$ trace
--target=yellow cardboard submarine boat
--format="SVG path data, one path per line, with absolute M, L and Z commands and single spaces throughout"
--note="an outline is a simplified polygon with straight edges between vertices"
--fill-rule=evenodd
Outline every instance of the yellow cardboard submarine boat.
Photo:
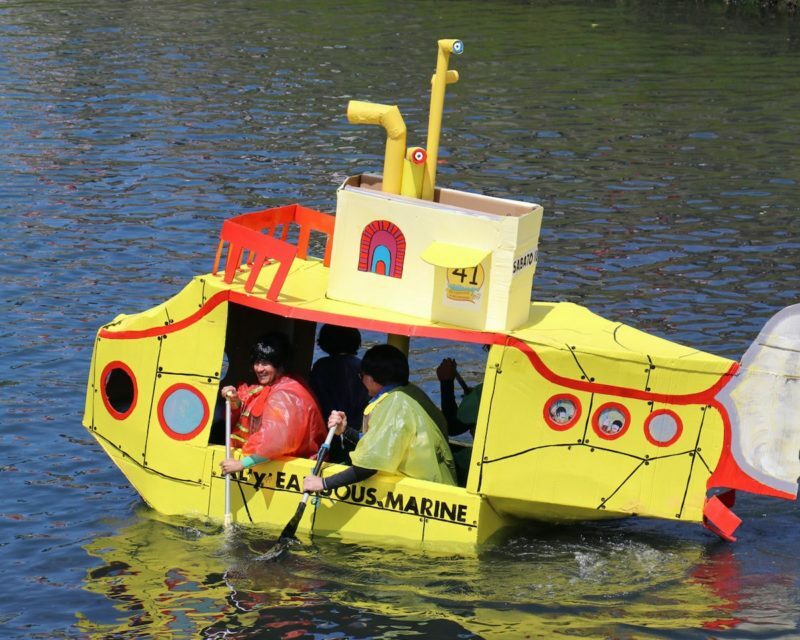
M 313 358 L 316 326 L 325 323 L 383 332 L 392 343 L 405 348 L 416 337 L 490 346 L 466 486 L 456 487 L 379 473 L 364 482 L 324 493 L 304 515 L 298 530 L 315 535 L 477 545 L 519 520 L 567 521 L 638 516 L 700 523 L 730 541 L 741 520 L 731 511 L 736 490 L 795 500 L 800 464 L 800 304 L 774 315 L 739 363 L 671 342 L 603 318 L 576 304 L 530 302 L 543 209 L 540 205 L 435 187 L 445 87 L 459 79 L 448 60 L 464 48 L 459 40 L 440 40 L 432 84 L 427 146 L 406 148 L 406 127 L 397 107 L 352 101 L 347 109 L 350 122 L 383 126 L 387 135 L 383 176 L 363 174 L 348 178 L 338 190 L 336 217 L 295 204 L 241 215 L 223 222 L 212 273 L 196 277 L 172 299 L 143 313 L 118 316 L 96 334 L 83 422 L 143 498 L 157 512 L 223 518 L 225 481 L 218 471 L 226 449 L 214 421 L 221 385 L 246 379 L 249 347 L 264 331 L 278 329 L 290 335 L 295 346 L 295 372 L 308 373 Z M 232 484 L 233 521 L 281 528 L 296 511 L 303 477 L 311 472 L 313 460 L 285 459 L 265 462 L 239 474 Z M 320 258 L 308 254 L 313 246 L 325 246 Z M 342 468 L 326 465 L 324 475 Z

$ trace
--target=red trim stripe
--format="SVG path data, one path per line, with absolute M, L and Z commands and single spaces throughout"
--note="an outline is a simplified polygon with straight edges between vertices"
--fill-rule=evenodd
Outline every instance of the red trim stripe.
M 282 317 L 321 322 L 411 336 L 450 339 L 476 343 L 507 344 L 525 353 L 535 370 L 544 378 L 562 387 L 592 393 L 677 404 L 695 404 L 712 403 L 716 394 L 738 370 L 738 363 L 733 363 L 714 385 L 703 391 L 685 395 L 663 394 L 586 381 L 576 380 L 559 375 L 550 370 L 531 346 L 517 338 L 496 333 L 462 329 L 421 326 L 363 318 L 359 318 L 292 306 L 232 291 L 222 291 L 210 297 L 199 310 L 186 318 L 168 325 L 141 330 L 115 331 L 109 328 L 102 328 L 99 333 L 100 337 L 108 339 L 136 339 L 166 335 L 179 331 L 192 325 L 208 314 L 220 304 L 228 300 Z
M 102 328 L 99 333 L 100 338 L 121 340 L 136 339 L 166 335 L 185 329 L 201 319 L 222 303 L 228 301 L 286 318 L 328 323 L 369 330 L 419 337 L 439 338 L 483 344 L 502 344 L 506 342 L 506 335 L 470 330 L 419 326 L 354 317 L 290 306 L 277 302 L 233 291 L 222 291 L 212 296 L 198 311 L 183 319 L 172 324 L 145 329 L 116 331 L 109 327 Z
M 738 370 L 738 363 L 732 363 L 727 372 L 723 373 L 715 384 L 704 390 L 689 394 L 664 394 L 582 380 L 577 380 L 558 375 L 549 369 L 530 345 L 516 338 L 509 337 L 509 345 L 514 346 L 526 355 L 537 372 L 543 377 L 553 383 L 563 387 L 591 393 L 630 398 L 642 400 L 684 405 L 711 403 L 718 392 Z
M 329 323 L 362 329 L 418 337 L 439 338 L 465 342 L 513 346 L 525 353 L 535 370 L 544 378 L 565 388 L 599 394 L 682 405 L 695 404 L 707 404 L 718 411 L 722 418 L 724 427 L 724 438 L 721 457 L 707 484 L 707 488 L 724 487 L 793 500 L 795 495 L 764 485 L 741 470 L 730 452 L 731 433 L 730 420 L 725 407 L 714 398 L 739 369 L 738 363 L 732 363 L 728 371 L 722 374 L 717 382 L 705 390 L 686 395 L 664 394 L 567 378 L 556 374 L 548 368 L 531 346 L 517 338 L 498 333 L 459 329 L 412 325 L 353 317 L 290 306 L 232 291 L 222 291 L 210 297 L 199 310 L 182 320 L 168 325 L 141 330 L 115 331 L 108 327 L 100 329 L 99 336 L 106 339 L 127 340 L 167 335 L 187 328 L 208 314 L 220 304 L 228 301 L 287 318 Z
M 220 304 L 229 299 L 230 291 L 224 291 L 216 294 L 207 300 L 205 304 L 196 312 L 181 320 L 168 325 L 139 330 L 115 331 L 106 327 L 102 328 L 99 332 L 100 338 L 113 339 L 137 339 L 167 335 L 179 331 L 192 325 L 215 309 Z

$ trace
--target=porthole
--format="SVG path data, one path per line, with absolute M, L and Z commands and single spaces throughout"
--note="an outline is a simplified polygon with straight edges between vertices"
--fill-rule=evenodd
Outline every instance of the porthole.
M 123 420 L 129 416 L 135 407 L 138 395 L 136 379 L 131 369 L 121 361 L 113 361 L 106 365 L 101 375 L 100 382 L 101 395 L 104 405 L 109 413 L 118 420 Z
M 594 432 L 603 439 L 612 440 L 616 439 L 623 435 L 630 425 L 630 413 L 623 405 L 616 403 L 606 403 L 598 408 L 593 417 L 592 424 Z
M 199 391 L 190 385 L 179 383 L 168 388 L 161 397 L 158 404 L 158 417 L 161 427 L 168 436 L 176 440 L 188 440 L 196 436 L 203 428 L 209 417 L 209 409 L 207 401 Z
M 652 412 L 647 418 L 644 425 L 645 435 L 650 442 L 655 445 L 661 447 L 666 447 L 671 445 L 678 440 L 682 432 L 683 428 L 681 420 L 673 411 L 666 409 L 662 409 Z
M 550 398 L 545 405 L 543 412 L 544 418 L 549 427 L 557 431 L 564 431 L 572 427 L 578 420 L 581 414 L 581 404 L 577 397 L 570 394 L 559 394 Z

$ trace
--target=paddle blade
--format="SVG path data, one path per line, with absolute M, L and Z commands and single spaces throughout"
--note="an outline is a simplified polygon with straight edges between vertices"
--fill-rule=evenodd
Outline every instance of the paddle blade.
M 275 561 L 285 552 L 288 547 L 295 539 L 295 534 L 305 510 L 306 502 L 302 501 L 299 505 L 294 515 L 284 528 L 274 546 L 266 552 L 256 558 L 256 562 L 269 561 Z
M 279 539 L 277 543 L 269 550 L 256 558 L 256 562 L 267 562 L 276 561 L 287 549 L 292 539 Z
M 304 513 L 306 505 L 304 501 L 299 504 L 295 514 L 285 527 L 282 532 L 279 538 L 279 541 L 286 539 L 290 539 L 294 538 L 300 521 Z
M 276 544 L 272 549 L 258 557 L 257 560 L 262 561 L 269 561 L 277 559 L 284 552 L 288 546 L 295 538 L 295 534 L 305 510 L 306 505 L 309 498 L 309 492 L 304 492 L 302 499 L 293 517 L 287 524 L 280 535 Z M 312 476 L 318 476 L 322 465 L 327 455 L 336 427 L 334 426 L 329 428 L 327 436 L 325 441 L 318 451 L 315 465 L 312 472 Z

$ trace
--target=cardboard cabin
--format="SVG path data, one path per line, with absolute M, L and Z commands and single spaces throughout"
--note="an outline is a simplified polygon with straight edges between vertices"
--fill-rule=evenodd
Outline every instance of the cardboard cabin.
M 512 330 L 527 322 L 543 210 L 539 205 L 445 189 L 436 189 L 434 199 L 430 201 L 382 192 L 380 176 L 365 174 L 348 178 L 337 192 L 336 232 L 332 252 L 328 298 L 386 309 L 429 320 L 478 330 L 499 331 Z

